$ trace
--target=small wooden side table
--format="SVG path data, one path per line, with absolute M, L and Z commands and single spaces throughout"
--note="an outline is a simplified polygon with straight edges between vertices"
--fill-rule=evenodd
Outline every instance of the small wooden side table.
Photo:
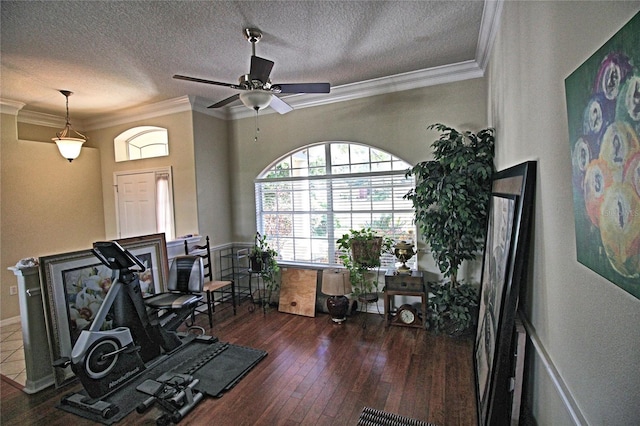
M 385 284 L 384 303 L 386 326 L 392 325 L 406 325 L 396 321 L 392 321 L 397 311 L 391 311 L 392 299 L 396 296 L 416 296 L 421 297 L 421 308 L 422 314 L 419 322 L 409 326 L 423 328 L 425 327 L 427 303 L 427 296 L 424 283 L 423 273 L 420 271 L 412 271 L 411 274 L 395 274 L 392 272 L 385 273 Z

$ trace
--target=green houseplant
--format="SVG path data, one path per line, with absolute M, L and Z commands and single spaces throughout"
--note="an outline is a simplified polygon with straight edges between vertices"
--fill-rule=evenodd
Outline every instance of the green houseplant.
M 482 130 L 476 134 L 469 131 L 461 132 L 442 124 L 434 124 L 427 127 L 441 132 L 440 138 L 433 143 L 434 160 L 419 163 L 407 172 L 407 176 L 416 176 L 416 186 L 404 196 L 412 201 L 415 211 L 415 220 L 423 237 L 429 244 L 435 261 L 444 277 L 440 283 L 430 283 L 433 296 L 429 298 L 429 316 L 426 323 L 436 332 L 444 331 L 450 334 L 458 334 L 467 329 L 474 321 L 470 309 L 476 307 L 478 295 L 476 286 L 458 281 L 458 270 L 463 261 L 475 259 L 477 254 L 482 252 L 491 190 L 491 180 L 494 169 L 494 131 L 490 128 Z
M 358 297 L 366 297 L 366 295 L 375 295 L 375 300 L 377 300 L 377 293 L 374 291 L 377 286 L 377 281 L 368 277 L 368 269 L 380 266 L 380 256 L 384 253 L 391 253 L 393 242 L 388 236 L 378 236 L 370 227 L 357 230 L 352 229 L 337 240 L 337 246 L 340 253 L 339 257 L 344 267 L 349 270 L 351 283 L 354 293 Z
M 278 273 L 280 269 L 277 260 L 278 252 L 268 244 L 266 235 L 261 235 L 258 231 L 254 238 L 254 245 L 249 253 L 249 257 L 251 264 L 251 271 L 260 275 L 266 287 L 269 291 L 269 295 L 267 300 L 270 300 L 271 293 L 279 288 Z

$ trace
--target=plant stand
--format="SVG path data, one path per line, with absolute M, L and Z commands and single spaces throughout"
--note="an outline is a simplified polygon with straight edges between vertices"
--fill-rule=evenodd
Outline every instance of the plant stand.
M 366 315 L 367 311 L 367 308 L 368 304 L 372 303 L 376 303 L 378 300 L 378 294 L 376 293 L 363 293 L 358 296 L 358 300 L 364 308 L 364 309 L 363 313 Z M 366 316 L 365 316 L 363 316 L 362 327 L 365 330 L 367 326 L 366 321 Z
M 270 303 L 267 299 L 266 290 L 264 283 L 260 287 L 260 281 L 261 277 L 260 272 L 249 270 L 249 292 L 251 303 L 252 303 L 249 308 L 249 312 L 253 313 L 255 310 L 255 304 L 261 304 L 263 311 L 263 315 L 266 315 L 266 306 Z M 252 280 L 253 276 L 256 276 L 256 290 L 258 294 L 258 299 L 255 298 L 252 286 Z

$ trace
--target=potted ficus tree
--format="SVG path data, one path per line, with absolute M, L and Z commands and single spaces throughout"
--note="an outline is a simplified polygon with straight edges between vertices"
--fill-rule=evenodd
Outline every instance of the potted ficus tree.
M 416 186 L 404 196 L 413 202 L 416 223 L 423 237 L 430 246 L 434 259 L 444 277 L 442 281 L 429 284 L 433 295 L 429 299 L 427 325 L 437 333 L 442 332 L 452 335 L 460 334 L 470 327 L 474 319 L 471 311 L 478 305 L 477 285 L 458 281 L 458 271 L 463 261 L 475 259 L 478 253 L 482 253 L 491 189 L 491 180 L 494 169 L 494 131 L 490 128 L 474 133 L 468 131 L 462 132 L 442 124 L 434 124 L 427 127 L 441 132 L 440 138 L 433 143 L 434 160 L 419 163 L 407 172 L 407 176 L 415 176 Z
M 377 301 L 377 279 L 372 279 L 368 269 L 380 266 L 380 258 L 383 253 L 391 253 L 393 242 L 389 237 L 377 235 L 370 227 L 357 230 L 352 229 L 337 240 L 337 246 L 340 254 L 339 257 L 343 265 L 350 272 L 350 279 L 354 294 L 358 298 L 370 303 Z
M 249 254 L 251 272 L 259 274 L 262 279 L 265 286 L 269 293 L 266 300 L 271 300 L 271 294 L 279 288 L 278 272 L 280 271 L 277 261 L 278 252 L 269 245 L 267 241 L 267 236 L 257 232 L 254 239 L 254 245 Z

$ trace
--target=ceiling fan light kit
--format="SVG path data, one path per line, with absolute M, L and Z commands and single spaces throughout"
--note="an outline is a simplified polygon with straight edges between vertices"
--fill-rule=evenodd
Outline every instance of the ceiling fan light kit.
M 251 90 L 241 93 L 239 96 L 240 100 L 245 106 L 249 108 L 257 111 L 265 108 L 269 106 L 272 100 L 272 96 L 273 96 L 270 92 L 262 90 Z

